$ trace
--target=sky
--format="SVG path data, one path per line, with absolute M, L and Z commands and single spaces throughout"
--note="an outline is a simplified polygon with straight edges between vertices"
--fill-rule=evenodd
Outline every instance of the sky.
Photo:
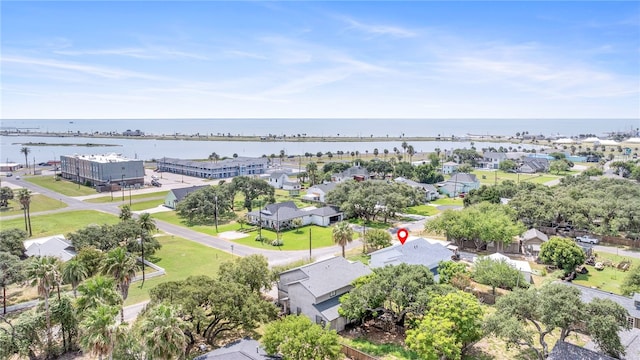
M 473 1 L 355 1 L 304 2 L 142 1 L 73 1 L 67 2 L 1 1 L 0 6 L 1 19 L 1 116 L 5 119 L 216 118 L 616 118 L 640 119 L 640 2 L 631 1 L 501 1 L 495 2 Z

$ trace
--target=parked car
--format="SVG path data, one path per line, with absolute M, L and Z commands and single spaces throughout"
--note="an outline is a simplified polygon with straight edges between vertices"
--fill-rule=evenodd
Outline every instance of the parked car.
M 6 177 L 11 177 L 14 175 L 10 172 L 9 171 L 6 175 Z
M 576 240 L 580 242 L 593 244 L 597 244 L 599 243 L 599 239 L 592 237 L 588 235 L 584 235 L 586 236 L 580 236 L 576 237 Z
M 152 180 L 151 183 L 152 185 L 157 187 L 161 187 L 161 183 L 160 182 L 156 180 Z

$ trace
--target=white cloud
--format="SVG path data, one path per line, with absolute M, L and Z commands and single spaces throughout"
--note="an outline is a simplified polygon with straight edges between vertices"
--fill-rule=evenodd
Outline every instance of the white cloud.
M 138 47 L 134 47 L 130 48 L 98 49 L 76 50 L 58 50 L 53 52 L 60 55 L 75 56 L 98 55 L 105 55 L 122 56 L 143 59 L 155 59 L 178 58 L 184 58 L 202 60 L 207 60 L 208 57 L 201 55 L 170 49 L 159 47 L 150 47 L 146 48 Z
M 351 18 L 342 16 L 341 19 L 349 25 L 349 28 L 357 30 L 368 34 L 385 36 L 389 36 L 399 38 L 406 38 L 415 37 L 417 34 L 413 31 L 397 26 L 386 25 L 370 24 L 366 24 Z

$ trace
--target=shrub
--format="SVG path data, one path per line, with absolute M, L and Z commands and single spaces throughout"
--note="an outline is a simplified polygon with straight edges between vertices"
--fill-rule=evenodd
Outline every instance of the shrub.
M 271 240 L 271 245 L 274 246 L 281 246 L 283 245 L 283 241 L 280 239 L 276 239 L 272 241 Z

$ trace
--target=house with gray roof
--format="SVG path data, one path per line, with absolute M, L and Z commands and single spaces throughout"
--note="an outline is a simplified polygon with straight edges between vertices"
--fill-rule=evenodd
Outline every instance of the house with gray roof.
M 640 293 L 636 293 L 632 298 L 600 290 L 582 286 L 571 283 L 563 283 L 566 285 L 575 287 L 581 291 L 581 298 L 584 303 L 590 303 L 594 298 L 609 299 L 620 305 L 628 311 L 629 315 L 627 319 L 627 322 L 631 328 L 636 328 L 640 329 Z
M 370 179 L 370 175 L 367 169 L 361 166 L 353 166 L 339 173 L 331 174 L 331 181 L 338 183 L 350 180 L 362 181 Z
M 306 194 L 302 198 L 303 200 L 315 202 L 325 203 L 325 197 L 328 192 L 336 188 L 337 183 L 327 183 L 325 184 L 318 184 L 313 186 L 308 189 Z
M 303 226 L 311 224 L 322 226 L 328 226 L 333 223 L 341 221 L 344 217 L 343 213 L 333 206 L 327 206 L 319 208 L 312 206 L 305 208 L 299 209 L 292 200 L 280 203 L 270 204 L 261 209 L 247 213 L 248 222 L 256 226 L 262 223 L 262 227 L 276 230 L 280 230 L 292 228 L 294 219 L 301 219 Z
M 205 354 L 199 356 L 193 359 L 196 360 L 257 360 L 280 359 L 280 357 L 269 356 L 259 342 L 250 338 L 244 338 L 232 342 L 222 347 Z
M 539 254 L 541 245 L 549 240 L 547 235 L 534 228 L 528 230 L 523 234 L 519 238 L 520 243 L 523 254 L 528 254 L 536 256 Z
M 507 159 L 507 155 L 502 152 L 484 152 L 483 158 L 480 162 L 484 168 L 489 169 L 498 169 L 501 162 Z
M 438 274 L 437 270 L 438 264 L 442 261 L 446 261 L 450 260 L 453 253 L 450 249 L 439 243 L 432 243 L 423 238 L 418 238 L 411 240 L 407 240 L 404 245 L 400 244 L 393 245 L 389 247 L 378 250 L 370 254 L 370 268 L 377 268 L 389 265 L 398 265 L 402 263 L 413 265 L 423 265 L 429 268 L 434 275 Z
M 24 243 L 26 251 L 25 253 L 28 257 L 39 256 L 51 256 L 59 258 L 63 263 L 75 257 L 76 253 L 74 246 L 70 242 L 65 239 L 64 235 L 54 235 L 56 236 L 34 239 L 25 241 Z
M 573 344 L 563 341 L 558 341 L 547 358 L 547 360 L 615 360 L 615 358 L 605 355 L 599 353 Z
M 170 190 L 166 196 L 164 202 L 164 206 L 172 209 L 176 209 L 178 203 L 183 199 L 189 194 L 195 191 L 208 187 L 210 185 L 203 185 L 201 186 L 196 186 L 174 189 Z
M 621 343 L 625 349 L 625 355 L 622 356 L 621 359 L 626 360 L 633 360 L 640 359 L 640 329 L 636 328 L 631 328 L 633 329 L 620 331 L 618 334 L 620 338 Z M 596 343 L 593 341 L 591 341 L 584 346 L 585 350 L 586 349 L 599 352 L 600 350 Z
M 549 160 L 545 158 L 533 157 L 524 157 L 518 169 L 519 172 L 524 173 L 537 173 L 548 172 L 550 167 Z
M 306 316 L 314 322 L 323 326 L 328 323 L 331 329 L 338 331 L 343 330 L 349 321 L 338 314 L 339 305 L 339 298 L 350 291 L 352 287 L 351 283 L 359 277 L 367 275 L 372 272 L 368 267 L 360 262 L 352 262 L 340 257 L 333 257 L 325 260 L 319 261 L 280 273 L 277 283 L 279 303 L 283 305 L 286 313 L 292 313 Z
M 442 173 L 446 175 L 449 174 L 455 173 L 456 172 L 459 165 L 459 164 L 455 162 L 449 161 L 450 162 L 445 162 L 442 167 Z
M 450 197 L 455 197 L 461 194 L 465 194 L 474 189 L 478 189 L 480 186 L 480 182 L 474 174 L 464 173 L 456 173 L 449 179 L 443 182 L 437 184 L 440 192 L 449 196 Z
M 268 181 L 269 185 L 277 189 L 280 189 L 292 191 L 299 191 L 302 185 L 297 181 L 292 181 L 289 177 L 287 173 L 283 172 L 274 172 L 269 175 Z
M 398 177 L 394 179 L 395 182 L 407 184 L 413 188 L 417 189 L 425 194 L 425 201 L 431 201 L 437 199 L 439 195 L 437 188 L 431 184 L 419 183 L 412 180 L 401 177 Z

